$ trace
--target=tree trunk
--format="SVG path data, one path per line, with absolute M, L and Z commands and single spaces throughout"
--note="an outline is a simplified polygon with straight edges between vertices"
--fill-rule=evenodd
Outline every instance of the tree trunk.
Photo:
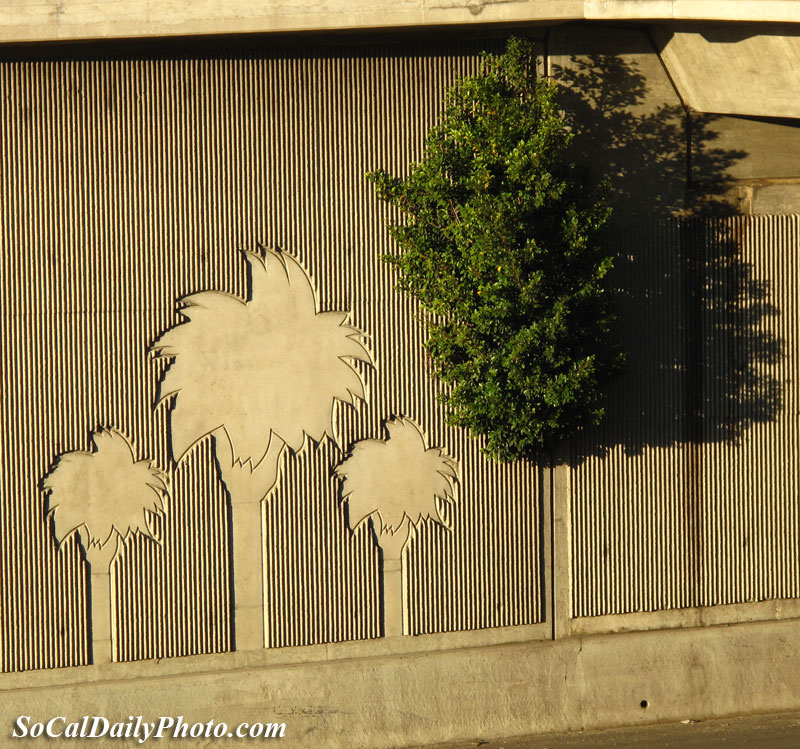
M 265 456 L 255 468 L 250 465 L 237 464 L 230 443 L 225 434 L 215 440 L 218 459 L 222 470 L 222 477 L 230 494 L 232 515 L 231 553 L 233 584 L 233 648 L 238 651 L 264 648 L 265 642 L 264 609 L 264 550 L 262 501 L 276 482 L 280 454 L 286 444 L 280 439 L 273 435 Z
M 84 534 L 79 535 L 90 566 L 91 626 L 91 664 L 111 663 L 115 654 L 116 612 L 116 602 L 111 589 L 110 567 L 119 548 L 119 535 L 115 531 L 112 537 L 102 547 L 88 542 L 88 537 Z
M 394 534 L 388 533 L 381 534 L 379 538 L 382 554 L 383 619 L 383 637 L 401 636 L 408 633 L 407 592 L 404 585 L 402 570 L 402 551 L 407 541 L 410 530 L 410 525 L 406 520 Z

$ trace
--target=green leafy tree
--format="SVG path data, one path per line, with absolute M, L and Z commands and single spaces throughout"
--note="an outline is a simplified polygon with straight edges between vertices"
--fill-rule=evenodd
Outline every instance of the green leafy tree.
M 602 418 L 602 386 L 619 367 L 623 358 L 611 341 L 610 292 L 605 280 L 613 259 L 598 243 L 598 233 L 609 217 L 606 183 L 596 185 L 570 157 L 571 134 L 559 112 L 555 83 L 536 78 L 533 46 L 527 39 L 511 38 L 503 55 L 484 55 L 479 75 L 461 80 L 448 92 L 443 116 L 428 135 L 422 161 L 411 165 L 407 178 L 397 178 L 380 169 L 367 175 L 376 185 L 378 197 L 400 210 L 404 220 L 390 227 L 400 252 L 385 258 L 399 271 L 399 287 L 417 298 L 428 315 L 428 348 L 436 374 L 447 386 L 442 395 L 451 423 L 486 437 L 485 452 L 500 460 L 533 458 L 585 424 Z

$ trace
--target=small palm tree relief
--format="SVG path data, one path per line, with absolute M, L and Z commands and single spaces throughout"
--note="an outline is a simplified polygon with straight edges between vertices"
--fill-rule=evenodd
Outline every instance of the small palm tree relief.
M 332 430 L 333 407 L 336 399 L 349 402 L 365 398 L 364 383 L 354 361 L 372 363 L 359 331 L 347 325 L 347 312 L 319 311 L 312 281 L 297 261 L 283 252 L 263 248 L 263 254 L 244 252 L 251 275 L 248 301 L 213 290 L 184 297 L 181 313 L 186 320 L 167 332 L 152 346 L 156 356 L 174 359 L 162 378 L 159 401 L 174 396 L 170 419 L 170 439 L 174 458 L 179 460 L 198 439 L 212 433 L 221 472 L 231 498 L 234 595 L 235 646 L 238 650 L 264 647 L 262 501 L 276 482 L 280 455 L 285 446 L 299 451 L 306 435 L 318 441 Z
M 131 445 L 123 435 L 113 429 L 102 429 L 92 435 L 93 452 L 74 451 L 60 455 L 41 485 L 48 495 L 48 513 L 53 515 L 56 538 L 61 542 L 72 533 L 76 531 L 90 566 L 91 578 L 91 607 L 92 663 L 109 663 L 115 650 L 113 639 L 116 628 L 110 573 L 110 567 L 126 536 L 137 533 L 156 538 L 151 525 L 153 513 L 163 512 L 167 489 L 166 477 L 147 460 L 137 460 Z
M 355 529 L 372 517 L 383 553 L 384 636 L 408 634 L 408 615 L 402 571 L 402 551 L 409 536 L 411 526 L 429 517 L 444 525 L 443 504 L 454 501 L 454 484 L 457 478 L 456 464 L 438 447 L 428 448 L 421 429 L 412 420 L 400 418 L 386 423 L 388 440 L 364 440 L 355 445 L 351 454 L 334 471 L 343 483 L 343 499 L 348 501 L 351 528 Z

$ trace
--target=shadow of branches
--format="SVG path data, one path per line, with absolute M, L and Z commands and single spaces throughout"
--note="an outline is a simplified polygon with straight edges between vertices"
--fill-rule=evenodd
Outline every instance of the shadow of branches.
M 585 430 L 571 445 L 572 461 L 603 454 L 620 444 L 628 454 L 638 454 L 647 446 L 739 440 L 752 423 L 774 421 L 781 407 L 781 389 L 770 367 L 779 361 L 782 343 L 775 337 L 770 319 L 780 314 L 770 299 L 770 281 L 758 278 L 747 251 L 747 221 L 727 198 L 731 182 L 726 171 L 747 153 L 716 147 L 715 115 L 693 115 L 676 103 L 656 103 L 637 64 L 615 55 L 596 54 L 570 57 L 568 64 L 552 66 L 551 74 L 563 87 L 563 106 L 574 137 L 575 158 L 611 181 L 614 215 L 604 239 L 617 258 L 610 282 L 618 289 L 618 337 L 628 353 L 626 371 L 611 385 L 603 424 Z M 702 174 L 702 182 L 692 184 L 689 174 Z

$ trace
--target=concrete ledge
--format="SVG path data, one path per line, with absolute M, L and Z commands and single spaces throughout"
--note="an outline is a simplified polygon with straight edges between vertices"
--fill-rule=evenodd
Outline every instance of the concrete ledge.
M 46 0 L 39 2 L 24 0 L 0 0 L 3 15 L 0 24 L 0 42 L 176 36 L 216 34 L 283 32 L 318 32 L 344 30 L 537 21 L 557 22 L 583 18 L 583 0 L 512 0 L 508 2 L 493 0 L 405 0 L 398 2 L 358 0 L 313 0 L 309 2 L 286 0 L 266 4 L 243 0 L 221 0 L 217 2 L 192 2 L 188 0 L 169 0 L 156 4 L 146 0 L 107 0 L 100 4 L 83 0 Z
M 579 618 L 569 620 L 569 632 L 576 635 L 605 634 L 619 632 L 661 630 L 675 628 L 708 627 L 749 622 L 800 619 L 800 600 L 792 599 L 775 599 L 766 601 L 737 604 L 728 604 L 708 606 Z
M 70 721 L 96 715 L 125 723 L 132 716 L 155 722 L 162 716 L 182 716 L 187 723 L 223 721 L 230 727 L 245 722 L 284 722 L 291 747 L 401 747 L 416 743 L 573 730 L 800 709 L 800 629 L 795 622 L 769 622 L 694 629 L 575 637 L 553 642 L 531 642 L 462 649 L 267 666 L 244 662 L 237 654 L 197 658 L 199 669 L 176 674 L 174 662 L 127 664 L 106 668 L 65 669 L 59 673 L 61 683 L 25 687 L 21 684 L 0 690 L 0 722 L 7 737 L 17 716 L 30 715 L 33 722 L 64 714 Z
M 66 40 L 179 36 L 195 35 L 347 30 L 503 23 L 553 23 L 580 20 L 690 20 L 800 22 L 800 5 L 794 0 L 605 0 L 403 0 L 399 2 L 358 0 L 280 0 L 268 3 L 254 3 L 250 0 L 221 0 L 215 1 L 167 0 L 157 3 L 146 0 L 109 0 L 99 3 L 87 0 L 0 0 L 0 43 Z
M 585 18 L 595 20 L 685 20 L 783 22 L 800 22 L 800 8 L 795 0 L 585 0 Z
M 800 184 L 772 184 L 754 188 L 754 192 L 752 212 L 756 214 L 792 214 L 800 212 Z
M 800 118 L 798 61 L 800 57 L 800 34 L 796 26 L 761 24 L 728 24 L 723 27 L 706 24 L 693 24 L 686 26 L 653 25 L 651 32 L 661 49 L 661 57 L 684 103 L 690 108 L 699 112 L 784 118 Z M 747 123 L 741 122 L 739 128 L 730 120 L 727 127 L 738 129 L 747 128 Z M 760 123 L 750 123 L 750 129 L 757 129 Z M 780 173 L 772 173 L 768 176 L 785 176 Z M 761 124 L 762 129 L 770 126 Z

